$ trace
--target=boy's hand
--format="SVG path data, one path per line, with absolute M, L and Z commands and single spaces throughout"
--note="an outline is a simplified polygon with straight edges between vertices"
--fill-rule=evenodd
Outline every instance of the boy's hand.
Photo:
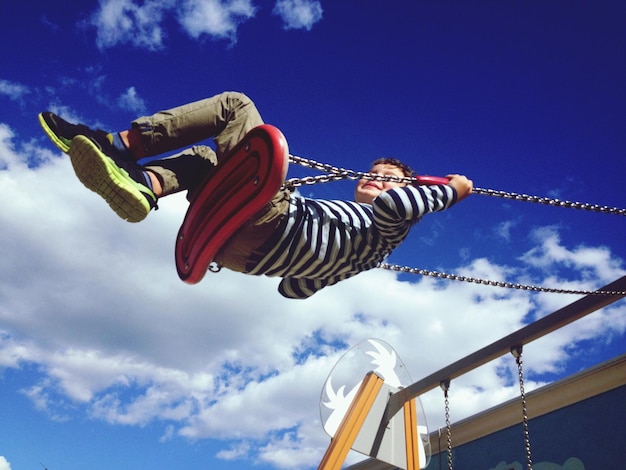
M 449 185 L 455 189 L 457 193 L 457 201 L 460 201 L 472 193 L 473 181 L 462 175 L 456 174 L 450 174 L 445 177 L 449 178 Z

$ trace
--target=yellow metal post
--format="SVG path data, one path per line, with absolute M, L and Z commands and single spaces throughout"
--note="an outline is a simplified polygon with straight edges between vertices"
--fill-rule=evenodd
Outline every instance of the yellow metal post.
M 405 435 L 406 457 L 406 470 L 419 470 L 420 466 L 418 447 L 418 440 L 420 438 L 417 426 L 417 422 L 416 403 L 415 399 L 411 399 L 403 404 Z
M 369 372 L 365 377 L 357 393 L 344 417 L 323 458 L 317 470 L 340 470 L 342 465 L 358 434 L 384 382 L 385 381 L 373 372 Z

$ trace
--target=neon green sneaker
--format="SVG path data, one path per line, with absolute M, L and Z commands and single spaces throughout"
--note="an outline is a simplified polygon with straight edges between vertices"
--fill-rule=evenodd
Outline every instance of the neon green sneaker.
M 82 124 L 73 124 L 66 121 L 59 116 L 51 112 L 47 111 L 39 114 L 38 119 L 41 126 L 46 134 L 55 145 L 64 153 L 68 153 L 71 142 L 74 137 L 78 135 L 83 135 L 91 138 L 97 142 L 103 148 L 112 147 L 110 138 L 107 132 L 99 129 L 94 130 Z
M 130 222 L 139 222 L 147 216 L 151 209 L 157 207 L 157 197 L 147 185 L 146 175 L 139 164 L 105 153 L 97 142 L 83 135 L 78 135 L 72 139 L 68 152 L 75 172 L 79 180 L 89 189 L 101 196 L 117 214 L 121 218 Z

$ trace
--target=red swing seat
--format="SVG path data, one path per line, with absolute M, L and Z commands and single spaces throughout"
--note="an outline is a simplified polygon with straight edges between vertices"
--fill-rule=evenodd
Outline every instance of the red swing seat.
M 188 284 L 198 283 L 203 277 L 218 251 L 233 234 L 251 217 L 264 207 L 278 191 L 284 182 L 289 156 L 287 142 L 280 130 L 273 126 L 265 124 L 252 129 L 229 153 L 221 158 L 218 165 L 208 174 L 200 190 L 194 195 L 177 236 L 175 251 L 176 265 L 179 277 Z

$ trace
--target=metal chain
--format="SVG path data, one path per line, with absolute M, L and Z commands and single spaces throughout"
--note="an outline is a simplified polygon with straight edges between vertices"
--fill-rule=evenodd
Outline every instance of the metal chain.
M 290 161 L 301 166 L 325 172 L 325 174 L 298 178 L 291 178 L 285 182 L 285 186 L 291 188 L 295 188 L 303 186 L 342 180 L 346 179 L 351 180 L 367 179 L 379 181 L 388 181 L 411 184 L 415 182 L 415 179 L 410 177 L 402 177 L 391 175 L 380 175 L 367 172 L 357 171 L 337 167 L 301 157 L 290 155 Z
M 284 186 L 292 190 L 298 187 L 347 179 L 353 180 L 366 179 L 380 181 L 388 181 L 411 184 L 415 182 L 415 178 L 375 174 L 350 170 L 322 163 L 294 155 L 289 155 L 290 161 L 301 166 L 325 172 L 326 173 L 322 175 L 288 179 Z M 424 275 L 444 279 L 462 281 L 486 285 L 532 291 L 552 293 L 584 295 L 609 295 L 626 296 L 626 291 L 596 291 L 550 288 L 481 279 L 396 265 L 381 263 L 378 267 L 399 272 Z M 479 188 L 473 188 L 473 193 L 478 194 L 498 197 L 511 200 L 526 201 L 561 207 L 569 207 L 584 210 L 613 214 L 626 215 L 626 209 L 612 208 L 602 206 L 565 201 L 543 197 L 533 196 Z
M 450 380 L 444 380 L 440 382 L 440 386 L 444 392 L 445 424 L 446 422 L 447 448 L 447 455 L 448 469 L 453 470 L 452 449 L 452 436 L 450 420 L 449 403 L 449 397 L 448 392 L 450 385 Z
M 366 172 L 359 172 L 338 167 L 297 156 L 290 155 L 291 162 L 305 167 L 325 172 L 325 174 L 300 178 L 292 178 L 286 181 L 285 186 L 293 189 L 297 187 L 346 179 L 354 180 L 363 179 L 398 182 L 410 184 L 416 182 L 415 178 L 373 174 Z M 529 195 L 475 187 L 472 194 L 486 195 L 511 200 L 530 202 L 558 207 L 571 208 L 602 213 L 626 216 L 626 208 L 609 207 L 592 204 L 560 200 L 552 198 Z
M 558 288 L 551 288 L 538 286 L 518 284 L 514 283 L 476 278 L 415 268 L 384 263 L 380 263 L 377 267 L 398 272 L 428 276 L 442 279 L 467 282 L 498 287 L 509 288 L 530 291 L 550 293 L 585 295 L 622 296 L 626 296 L 626 291 L 579 290 L 575 290 Z
M 524 382 L 522 360 L 522 345 L 511 347 L 511 352 L 514 356 L 518 367 L 518 371 L 523 418 L 523 427 L 525 450 L 525 455 L 527 463 L 527 469 L 532 470 L 532 460 L 530 438 L 526 400 L 524 386 Z
M 570 208 L 616 215 L 626 216 L 626 209 L 622 208 L 603 206 L 592 204 L 568 201 L 562 201 L 562 200 L 516 193 L 512 192 L 499 191 L 490 189 L 474 188 L 472 193 L 477 194 L 497 197 L 512 200 L 530 202 L 559 207 Z

